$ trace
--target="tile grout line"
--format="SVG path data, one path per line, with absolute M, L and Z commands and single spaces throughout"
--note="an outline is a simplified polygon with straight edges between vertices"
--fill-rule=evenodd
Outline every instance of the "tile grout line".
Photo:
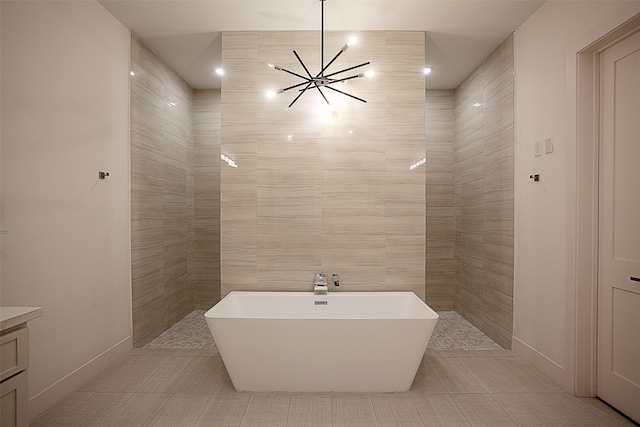
M 405 392 L 408 394 L 413 404 L 413 405 L 421 420 L 423 425 L 426 426 L 427 424 L 422 414 L 419 410 L 417 406 L 413 395 L 409 391 Z

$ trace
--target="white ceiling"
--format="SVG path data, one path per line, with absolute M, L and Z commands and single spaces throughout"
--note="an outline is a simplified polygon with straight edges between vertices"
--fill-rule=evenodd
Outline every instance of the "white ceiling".
M 319 0 L 113 0 L 98 1 L 171 67 L 194 89 L 220 88 L 220 78 L 213 71 L 221 65 L 221 31 L 282 30 L 320 30 L 321 4 Z M 427 89 L 454 89 L 512 32 L 543 4 L 543 0 L 326 0 L 325 5 L 325 30 L 401 30 L 424 31 L 426 35 L 426 65 L 434 70 L 426 79 Z

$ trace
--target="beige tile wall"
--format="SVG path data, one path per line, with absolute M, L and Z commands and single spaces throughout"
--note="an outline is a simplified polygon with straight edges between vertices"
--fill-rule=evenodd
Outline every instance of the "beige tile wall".
M 513 213 L 514 193 L 513 170 L 514 136 L 513 102 L 514 98 L 513 69 L 513 39 L 510 35 L 455 91 L 454 193 L 455 245 L 455 310 L 505 348 L 511 348 L 512 326 L 513 272 Z
M 154 338 L 193 309 L 193 294 L 189 282 L 189 255 L 193 250 L 193 158 L 192 91 L 177 75 L 163 64 L 152 52 L 136 39 L 132 37 L 132 69 L 136 74 L 131 80 L 131 118 L 132 230 L 132 292 L 134 345 L 141 346 Z
M 453 152 L 454 130 L 454 90 L 426 90 L 426 150 L 427 154 L 426 173 L 426 270 L 425 299 L 430 306 L 437 310 L 454 310 L 454 181 Z
M 194 110 L 193 114 L 194 136 L 194 245 L 193 255 L 190 259 L 190 282 L 193 287 L 195 309 L 209 309 L 220 299 L 220 155 L 221 122 L 220 90 L 194 90 Z
M 222 89 L 222 152 L 237 162 L 238 168 L 221 165 L 221 272 L 222 296 L 233 290 L 311 290 L 315 272 L 340 273 L 342 282 L 341 290 L 411 290 L 424 297 L 425 269 L 425 166 L 409 171 L 409 166 L 425 157 L 425 98 L 424 77 L 421 73 L 424 63 L 424 34 L 420 32 L 364 32 L 359 34 L 359 43 L 340 56 L 332 70 L 370 61 L 376 77 L 341 84 L 339 88 L 367 100 L 367 104 L 330 92 L 335 109 L 331 115 L 323 111 L 320 94 L 306 92 L 290 110 L 284 109 L 297 94 L 288 92 L 271 99 L 264 97 L 265 91 L 299 83 L 297 78 L 267 67 L 266 63 L 273 63 L 303 74 L 291 50 L 295 48 L 313 74 L 319 70 L 319 32 L 235 32 L 223 34 L 223 61 L 226 73 Z M 343 46 L 349 34 L 329 31 L 325 38 L 326 62 Z
M 136 74 L 131 80 L 132 262 L 132 278 L 134 346 L 143 346 L 194 309 L 208 309 L 220 299 L 219 227 L 220 135 L 221 130 L 220 91 L 193 90 L 152 52 L 134 37 L 132 41 L 132 69 Z
M 262 96 L 266 91 L 297 83 L 296 79 L 265 66 L 268 61 L 299 72 L 291 48 L 295 48 L 312 71 L 319 68 L 317 33 L 228 33 L 224 35 L 226 77 L 223 91 L 192 91 L 192 129 L 179 130 L 179 122 L 189 120 L 174 113 L 162 99 L 178 87 L 189 92 L 155 56 L 134 39 L 132 66 L 149 69 L 132 83 L 132 198 L 134 297 L 134 328 L 138 346 L 154 337 L 185 314 L 185 306 L 206 309 L 231 290 L 309 290 L 315 271 L 340 272 L 344 290 L 413 290 L 437 310 L 455 309 L 503 345 L 510 347 L 513 250 L 513 61 L 511 37 L 454 92 L 450 91 L 424 90 L 424 78 L 413 70 L 422 68 L 419 33 L 369 32 L 360 34 L 360 44 L 343 55 L 335 64 L 341 68 L 371 60 L 375 79 L 359 79 L 340 88 L 368 100 L 366 105 L 339 95 L 331 101 L 337 106 L 331 118 L 322 112 L 318 94 L 306 93 L 290 111 L 284 109 L 296 94 L 285 93 L 272 100 Z M 345 34 L 327 33 L 325 63 L 344 42 Z M 221 150 L 239 163 L 236 169 L 218 161 Z M 180 153 L 180 135 L 191 135 L 193 146 Z M 428 163 L 410 172 L 408 166 L 426 155 Z

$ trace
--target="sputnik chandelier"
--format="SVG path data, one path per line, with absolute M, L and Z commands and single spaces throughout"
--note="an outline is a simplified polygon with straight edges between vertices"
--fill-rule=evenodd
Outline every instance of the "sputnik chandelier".
M 345 52 L 357 39 L 351 38 L 325 66 L 324 61 L 324 4 L 325 0 L 319 0 L 322 6 L 321 11 L 321 69 L 314 77 L 310 72 L 297 52 L 293 49 L 293 53 L 307 75 L 305 76 L 281 67 L 277 65 L 269 64 L 271 68 L 287 73 L 302 79 L 302 82 L 270 93 L 271 96 L 291 90 L 298 89 L 299 93 L 288 106 L 289 108 L 293 106 L 298 99 L 308 90 L 316 88 L 328 106 L 331 104 L 321 89 L 325 88 L 337 92 L 362 102 L 366 103 L 366 100 L 345 92 L 332 86 L 337 83 L 342 83 L 354 79 L 363 77 L 371 73 L 360 73 L 345 77 L 339 76 L 342 74 L 370 64 L 370 62 L 363 63 L 334 72 L 325 75 L 325 73 L 341 54 Z

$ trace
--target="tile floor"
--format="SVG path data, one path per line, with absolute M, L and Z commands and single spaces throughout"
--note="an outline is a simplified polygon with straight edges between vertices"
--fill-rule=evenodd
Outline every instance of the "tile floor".
M 566 393 L 540 372 L 509 351 L 500 349 L 471 350 L 449 349 L 433 349 L 429 347 L 409 393 L 236 393 L 216 348 L 149 348 L 135 349 L 127 356 L 31 423 L 33 427 L 48 426 L 218 426 L 272 426 L 276 427 L 295 426 L 367 426 L 628 426 L 632 424 L 596 399 L 576 398 Z

